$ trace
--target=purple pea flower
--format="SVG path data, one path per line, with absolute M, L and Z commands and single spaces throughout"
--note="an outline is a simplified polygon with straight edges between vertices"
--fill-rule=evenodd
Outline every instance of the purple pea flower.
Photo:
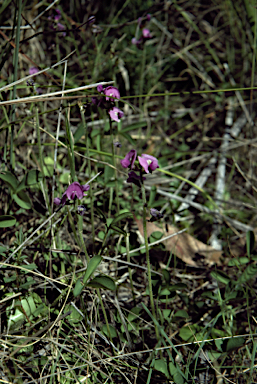
M 54 17 L 55 22 L 56 21 L 60 21 L 59 20 L 61 17 L 61 11 L 58 9 L 55 10 L 56 14 Z
M 124 114 L 119 108 L 115 107 L 111 108 L 108 112 L 112 120 L 113 119 L 115 121 L 119 122 L 120 120 L 124 115 Z
M 143 170 L 147 173 L 149 173 L 149 167 L 151 171 L 153 171 L 157 168 L 159 168 L 158 161 L 156 158 L 150 155 L 146 154 L 142 154 L 142 156 L 138 156 L 138 158 L 140 165 L 145 169 Z
M 81 186 L 79 182 L 73 182 L 73 183 L 69 185 L 69 186 L 64 193 L 61 199 L 60 198 L 56 198 L 54 199 L 54 203 L 57 205 L 61 205 L 59 204 L 65 205 L 67 199 L 71 200 L 75 200 L 75 198 L 78 198 L 80 200 L 86 195 L 84 192 L 89 190 L 90 186 L 86 184 Z
M 124 159 L 123 158 L 120 162 L 123 168 L 128 168 L 130 166 L 131 170 L 132 168 L 133 170 L 135 159 L 136 161 L 137 151 L 133 149 L 127 153 Z
M 140 44 L 140 40 L 137 40 L 135 36 L 133 39 L 132 37 L 131 43 L 134 45 L 138 46 Z
M 150 221 L 155 221 L 164 217 L 164 216 L 161 212 L 154 208 L 151 208 L 150 211 L 151 216 L 152 214 L 152 219 L 151 217 Z
M 36 67 L 30 67 L 29 70 L 29 74 L 32 75 L 37 74 L 35 73 L 39 72 L 39 69 Z
M 97 91 L 101 93 L 102 91 L 103 93 L 103 85 L 101 84 L 100 83 L 97 87 Z
M 63 24 L 59 23 L 57 23 L 57 28 L 60 32 L 61 31 L 65 30 L 65 26 Z M 66 36 L 66 32 L 62 32 L 64 33 L 61 35 Z
M 119 90 L 115 87 L 111 86 L 108 86 L 108 87 L 104 89 L 104 94 L 109 97 L 105 97 L 108 102 L 109 99 L 113 100 L 113 98 L 120 99 L 120 94 Z M 110 97 L 108 96 L 112 96 Z
M 142 34 L 145 39 L 149 38 L 153 37 L 152 36 L 149 29 L 145 28 L 142 30 Z

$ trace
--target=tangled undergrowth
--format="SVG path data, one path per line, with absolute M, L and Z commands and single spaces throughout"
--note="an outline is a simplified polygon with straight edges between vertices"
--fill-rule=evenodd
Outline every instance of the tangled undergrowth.
M 173 1 L 114 1 L 110 3 L 77 1 L 29 2 L 4 0 L 1 4 L 0 148 L 1 152 L 0 277 L 0 383 L 7 383 L 202 383 L 256 383 L 256 259 L 256 198 L 255 109 L 256 9 L 254 1 Z

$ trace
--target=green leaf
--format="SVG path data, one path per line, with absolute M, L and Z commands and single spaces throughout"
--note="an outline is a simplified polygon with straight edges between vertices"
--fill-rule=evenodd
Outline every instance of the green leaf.
M 83 281 L 84 284 L 86 284 L 88 280 L 95 271 L 100 263 L 102 259 L 100 255 L 97 255 L 92 258 L 91 259 L 88 264 L 87 269 L 84 276 Z
M 162 359 L 159 359 L 155 360 L 154 364 L 154 368 L 159 371 L 163 373 L 167 378 L 170 376 L 169 373 L 166 361 L 165 361 Z
M 245 344 L 245 339 L 243 337 L 233 338 L 232 336 L 232 338 L 228 340 L 227 346 L 226 351 L 227 349 L 227 352 L 240 347 Z
M 26 264 L 27 265 L 22 265 L 23 268 L 28 270 L 28 272 L 37 268 L 37 265 L 34 263 L 32 263 L 28 265 Z
M 116 290 L 116 286 L 114 282 L 110 277 L 106 276 L 97 276 L 88 283 L 87 286 L 90 286 L 94 288 L 99 288 L 108 289 L 113 291 Z
M 16 221 L 16 220 L 13 216 L 9 215 L 4 215 L 0 216 L 0 228 L 4 228 L 9 227 L 15 225 Z
M 43 175 L 42 174 L 39 170 L 35 169 L 33 170 L 31 170 L 27 173 L 19 184 L 17 188 L 16 193 L 17 193 L 23 189 L 31 185 L 37 184 L 39 182 L 43 179 Z
M 237 282 L 242 284 L 243 283 L 249 282 L 250 279 L 255 277 L 257 274 L 257 265 L 255 264 L 251 264 L 249 265 L 248 265 L 242 274 L 239 278 Z
M 75 287 L 73 291 L 74 297 L 77 297 L 82 291 L 84 287 L 84 286 L 81 282 L 80 280 L 77 280 Z
M 111 225 L 113 225 L 120 221 L 129 217 L 133 217 L 133 214 L 131 212 L 127 211 L 128 212 L 124 212 L 115 217 L 112 222 Z
M 164 318 L 166 321 L 169 317 L 171 313 L 171 309 L 163 309 L 162 312 Z
M 77 127 L 76 133 L 75 131 L 73 138 L 74 136 L 74 143 L 76 144 L 85 133 L 85 127 L 83 123 L 82 122 L 78 124 L 78 129 Z
M 255 236 L 253 231 L 248 231 L 246 234 L 246 242 L 247 254 L 250 259 L 251 255 L 251 254 L 254 248 L 255 244 Z
M 230 278 L 223 272 L 219 271 L 212 271 L 211 274 L 212 277 L 218 281 L 219 281 L 224 284 L 228 284 L 230 282 Z
M 14 201 L 22 208 L 27 209 L 31 209 L 32 204 L 31 203 L 29 196 L 23 191 L 20 191 L 17 196 L 15 193 L 13 196 Z
M 178 310 L 174 315 L 174 317 L 176 317 L 189 318 L 189 317 L 188 313 L 184 310 Z
M 125 236 L 127 236 L 127 232 L 115 225 L 110 224 L 112 225 L 108 228 L 111 229 L 116 232 Z
M 11 172 L 8 171 L 4 173 L 0 173 L 0 179 L 1 179 L 7 183 L 13 190 L 14 191 L 16 191 L 18 184 L 19 183 L 17 179 Z
M 181 340 L 188 341 L 193 338 L 193 334 L 191 329 L 189 327 L 185 326 L 186 327 L 181 328 L 179 332 L 179 336 L 183 339 Z
M 237 266 L 246 264 L 251 260 L 247 257 L 240 257 L 237 259 L 234 258 L 230 260 L 229 259 L 228 266 Z
M 151 240 L 156 241 L 161 239 L 163 235 L 163 233 L 159 231 L 154 231 L 151 235 L 151 237 L 150 235 Z
M 173 379 L 176 384 L 184 384 L 184 379 L 183 377 L 175 365 L 171 362 L 169 362 L 169 369 L 170 373 L 173 377 Z
M 111 336 L 111 338 L 117 337 L 118 335 L 116 330 L 110 323 L 109 325 Z M 105 323 L 102 327 L 102 330 L 104 334 L 108 337 L 109 337 L 108 328 L 107 330 L 107 326 Z

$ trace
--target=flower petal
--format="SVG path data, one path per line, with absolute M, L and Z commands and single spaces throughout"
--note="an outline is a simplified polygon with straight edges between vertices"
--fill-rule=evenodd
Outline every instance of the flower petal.
M 121 164 L 123 168 L 128 168 L 130 166 L 131 170 L 132 168 L 133 170 L 135 159 L 136 161 L 137 151 L 133 149 L 127 153 L 124 159 L 120 161 Z

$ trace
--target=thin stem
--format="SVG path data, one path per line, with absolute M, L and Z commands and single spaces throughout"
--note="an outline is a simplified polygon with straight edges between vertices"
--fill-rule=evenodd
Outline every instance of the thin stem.
M 144 234 L 145 246 L 147 265 L 148 283 L 149 289 L 149 293 L 150 301 L 153 317 L 157 320 L 155 307 L 154 302 L 152 286 L 151 268 L 149 250 L 148 242 L 147 229 L 146 210 L 147 204 L 145 190 L 143 182 L 142 172 L 141 174 L 141 186 L 143 205 L 143 228 Z M 156 336 L 158 340 L 159 338 L 159 331 L 157 326 L 155 326 Z
M 120 210 L 119 199 L 119 194 L 118 181 L 118 177 L 117 170 L 115 166 L 115 154 L 114 147 L 113 142 L 114 144 L 114 138 L 112 125 L 112 121 L 109 115 L 110 128 L 112 144 L 111 143 L 112 151 L 112 157 L 113 165 L 115 168 L 115 184 L 116 198 L 117 210 L 118 214 Z

